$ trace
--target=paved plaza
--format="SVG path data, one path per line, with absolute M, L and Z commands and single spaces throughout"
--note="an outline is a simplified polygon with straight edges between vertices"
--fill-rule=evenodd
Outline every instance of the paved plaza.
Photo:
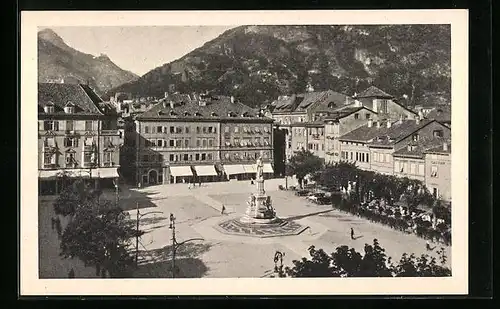
M 171 241 L 172 233 L 169 227 L 169 216 L 172 212 L 176 218 L 176 236 L 179 243 L 191 239 L 178 249 L 176 263 L 179 270 L 179 277 L 197 278 L 202 277 L 265 277 L 270 275 L 274 266 L 273 258 L 276 251 L 285 253 L 284 261 L 285 265 L 291 265 L 293 260 L 308 255 L 307 248 L 312 245 L 330 252 L 340 245 L 348 245 L 363 253 L 364 243 L 371 243 L 376 237 L 388 255 L 397 261 L 404 252 L 417 254 L 428 253 L 425 248 L 425 240 L 413 235 L 406 234 L 352 215 L 339 212 L 327 205 L 321 206 L 307 202 L 305 198 L 295 196 L 293 191 L 278 191 L 278 185 L 285 185 L 284 179 L 272 179 L 265 182 L 266 193 L 270 195 L 278 216 L 309 227 L 299 235 L 293 236 L 258 238 L 225 234 L 216 229 L 217 225 L 230 219 L 239 217 L 244 213 L 249 194 L 256 189 L 249 181 L 236 181 L 216 183 L 208 183 L 189 189 L 187 184 L 161 185 L 138 189 L 123 190 L 120 194 L 120 204 L 135 218 L 137 205 L 141 214 L 152 212 L 148 215 L 144 215 L 140 221 L 141 229 L 147 232 L 141 238 L 139 249 L 140 266 L 135 275 L 137 277 L 170 277 L 172 261 Z M 59 244 L 55 232 L 51 230 L 50 223 L 52 208 L 49 201 L 40 204 L 39 211 L 40 249 L 40 278 L 57 278 L 66 277 L 70 267 L 74 268 L 76 277 L 95 277 L 95 269 L 84 266 L 77 261 L 61 260 L 59 256 Z M 451 248 L 445 248 L 448 259 L 448 265 L 451 265 Z M 352 240 L 349 235 L 351 227 L 355 230 L 356 239 Z M 221 214 L 222 204 L 226 209 L 225 214 Z M 110 191 L 108 199 L 113 200 L 114 196 Z

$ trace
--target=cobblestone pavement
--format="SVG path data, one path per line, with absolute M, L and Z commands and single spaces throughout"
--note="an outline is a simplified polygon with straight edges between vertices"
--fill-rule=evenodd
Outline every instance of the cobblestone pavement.
M 135 218 L 137 204 L 141 214 L 155 212 L 141 217 L 140 226 L 147 233 L 141 237 L 139 249 L 141 262 L 137 277 L 169 277 L 172 264 L 171 238 L 173 233 L 169 228 L 169 214 L 173 213 L 176 218 L 176 238 L 179 243 L 192 239 L 179 248 L 176 261 L 180 277 L 264 277 L 270 275 L 274 266 L 273 258 L 276 251 L 285 252 L 284 264 L 292 265 L 292 260 L 307 256 L 307 248 L 312 245 L 330 252 L 340 245 L 347 245 L 362 251 L 365 243 L 371 243 L 376 237 L 392 258 L 398 260 L 404 252 L 417 254 L 426 253 L 424 240 L 412 235 L 405 234 L 355 216 L 341 213 L 328 206 L 322 206 L 309 203 L 302 197 L 297 197 L 290 191 L 278 191 L 278 185 L 285 185 L 284 179 L 272 179 L 265 182 L 266 191 L 271 197 L 273 204 L 279 217 L 291 219 L 310 228 L 299 235 L 267 238 L 256 238 L 223 234 L 216 230 L 215 226 L 225 220 L 236 218 L 244 213 L 249 194 L 256 189 L 249 181 L 208 183 L 189 189 L 187 184 L 162 185 L 138 189 L 132 188 L 120 193 L 120 205 Z M 67 260 L 62 261 L 58 256 L 57 236 L 50 234 L 50 215 L 43 212 L 40 218 L 40 274 L 49 277 L 66 277 L 69 265 Z M 94 271 L 92 267 L 88 269 L 82 266 L 82 270 L 75 270 L 77 277 L 90 276 Z M 349 234 L 351 226 L 355 230 L 356 239 L 352 241 Z M 450 248 L 446 248 L 450 266 L 451 257 Z M 224 215 L 220 213 L 222 205 L 227 209 Z M 288 184 L 293 186 L 293 181 L 289 180 Z M 44 209 L 53 207 L 40 207 Z

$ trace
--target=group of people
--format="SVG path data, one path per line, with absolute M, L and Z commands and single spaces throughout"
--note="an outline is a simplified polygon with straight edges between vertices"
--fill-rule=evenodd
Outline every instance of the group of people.
M 188 189 L 194 188 L 196 186 L 196 182 L 188 182 Z M 201 187 L 202 182 L 201 181 L 200 179 L 198 182 L 199 187 Z

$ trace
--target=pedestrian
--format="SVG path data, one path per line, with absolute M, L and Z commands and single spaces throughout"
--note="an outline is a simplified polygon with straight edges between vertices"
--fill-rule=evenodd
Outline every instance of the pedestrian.
M 226 210 L 224 205 L 222 205 L 221 211 L 221 215 L 223 215 L 225 211 Z
M 199 181 L 199 187 L 201 187 L 201 178 Z
M 254 183 L 254 179 L 252 177 L 251 179 L 251 185 L 255 184 Z
M 355 240 L 353 239 L 355 239 L 354 236 L 354 232 L 353 228 L 351 228 L 351 232 L 350 233 L 351 239 Z
M 191 187 L 191 182 L 188 182 L 188 188 L 190 191 Z
M 431 247 L 428 239 L 426 242 L 426 250 L 428 251 L 432 251 L 434 248 Z
M 72 267 L 68 274 L 68 278 L 75 278 L 75 275 L 74 270 Z

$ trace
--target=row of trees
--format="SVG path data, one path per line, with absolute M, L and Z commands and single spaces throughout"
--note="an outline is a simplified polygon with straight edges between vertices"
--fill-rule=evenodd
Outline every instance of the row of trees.
M 103 277 L 120 277 L 129 276 L 134 265 L 134 260 L 130 252 L 133 237 L 140 236 L 143 232 L 135 230 L 133 221 L 129 219 L 129 214 L 110 201 L 104 200 L 100 197 L 101 192 L 93 188 L 82 180 L 77 180 L 63 190 L 54 203 L 54 210 L 56 215 L 68 218 L 68 225 L 61 231 L 60 255 L 65 258 L 78 258 L 87 266 L 92 266 L 96 268 L 96 275 Z
M 322 249 L 317 249 L 313 246 L 309 247 L 309 252 L 310 258 L 305 257 L 300 260 L 294 260 L 292 266 L 277 265 L 275 259 L 275 271 L 279 277 L 440 277 L 451 276 L 451 270 L 446 265 L 447 258 L 443 249 L 438 251 L 439 261 L 434 257 L 424 254 L 418 257 L 413 254 L 403 254 L 399 261 L 395 263 L 385 254 L 385 249 L 381 247 L 377 239 L 374 240 L 372 245 L 366 244 L 365 245 L 363 254 L 345 245 L 337 247 L 333 253 L 329 254 Z

